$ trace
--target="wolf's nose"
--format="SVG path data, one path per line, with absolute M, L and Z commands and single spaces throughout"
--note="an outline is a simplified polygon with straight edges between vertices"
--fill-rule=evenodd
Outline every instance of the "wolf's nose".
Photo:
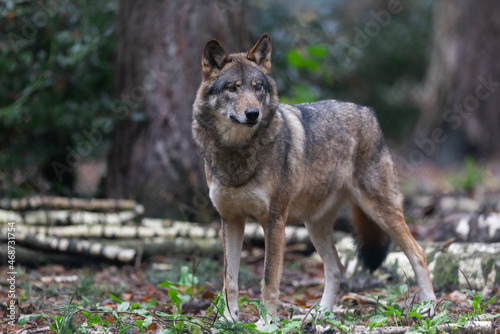
M 248 108 L 245 113 L 246 117 L 249 121 L 255 121 L 258 119 L 259 115 L 259 110 L 256 108 Z

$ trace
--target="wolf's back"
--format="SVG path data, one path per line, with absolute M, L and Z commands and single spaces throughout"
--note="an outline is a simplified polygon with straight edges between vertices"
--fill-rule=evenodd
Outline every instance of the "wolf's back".
M 353 154 L 360 155 L 355 159 L 357 163 L 371 163 L 369 155 L 377 155 L 385 148 L 383 135 L 375 115 L 374 111 L 370 108 L 352 103 L 335 100 L 324 100 L 319 102 L 296 104 L 291 106 L 301 121 L 304 128 L 305 136 L 305 144 L 308 152 L 316 151 L 317 154 L 313 154 L 308 158 L 321 158 L 318 154 L 326 154 L 325 150 L 332 149 L 338 153 L 344 153 L 348 150 L 353 150 Z M 365 168 L 365 166 L 356 166 L 359 167 Z

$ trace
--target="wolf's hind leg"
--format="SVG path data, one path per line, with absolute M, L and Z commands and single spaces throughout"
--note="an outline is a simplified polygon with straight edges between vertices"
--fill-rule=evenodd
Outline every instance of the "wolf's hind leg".
M 415 240 L 411 234 L 404 217 L 402 206 L 402 196 L 399 191 L 395 175 L 392 168 L 392 163 L 388 154 L 381 159 L 378 166 L 360 173 L 360 177 L 365 175 L 365 179 L 357 181 L 358 186 L 350 190 L 355 202 L 359 207 L 364 215 L 369 218 L 365 223 L 372 221 L 378 225 L 402 250 L 407 257 L 415 273 L 416 279 L 418 283 L 420 300 L 434 300 L 436 299 L 432 285 L 425 255 L 422 249 Z M 368 240 L 374 236 L 368 227 L 355 230 L 359 240 Z
M 223 219 L 222 222 L 222 234 L 224 253 L 224 274 L 223 295 L 226 305 L 224 312 L 224 316 L 230 321 L 236 322 L 239 318 L 238 297 L 238 278 L 244 232 L 244 220 L 240 221 L 234 221 L 228 222 Z
M 334 244 L 333 235 L 333 227 L 337 213 L 342 204 L 342 201 L 338 201 L 332 209 L 322 218 L 317 221 L 310 222 L 306 222 L 306 227 L 311 240 L 316 250 L 322 259 L 324 264 L 325 284 L 323 295 L 320 302 L 320 308 L 322 312 L 331 312 L 338 292 L 343 271 L 343 267 Z
M 419 291 L 420 301 L 429 300 L 436 300 L 432 285 L 425 255 L 421 247 L 415 240 L 411 234 L 404 218 L 402 208 L 395 207 L 391 209 L 387 207 L 382 207 L 374 201 L 370 200 L 366 200 L 360 205 L 363 209 L 392 239 L 403 251 L 407 257 L 414 271 L 418 283 Z

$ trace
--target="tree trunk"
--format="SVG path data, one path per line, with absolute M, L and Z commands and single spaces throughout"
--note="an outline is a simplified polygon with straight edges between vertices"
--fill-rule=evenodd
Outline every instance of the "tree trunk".
M 204 45 L 212 37 L 227 46 L 228 51 L 240 51 L 250 47 L 249 16 L 248 6 L 241 0 L 198 1 L 194 0 L 180 1 L 149 0 L 145 1 L 121 0 L 116 29 L 117 40 L 116 44 L 114 88 L 116 97 L 120 99 L 120 105 L 114 108 L 121 119 L 114 130 L 111 149 L 108 158 L 108 173 L 106 181 L 106 192 L 109 197 L 135 199 L 145 204 L 146 214 L 200 220 L 211 208 L 206 192 L 202 160 L 191 138 L 192 104 L 201 79 L 201 57 Z
M 493 0 L 477 2 L 469 0 L 447 0 L 434 2 L 434 43 L 426 80 L 420 99 L 422 113 L 415 135 L 415 143 L 420 153 L 412 152 L 415 162 L 420 161 L 424 155 L 439 162 L 461 162 L 465 154 L 471 154 L 477 158 L 491 158 L 500 150 L 500 114 L 497 109 L 500 104 L 500 44 L 497 39 L 500 34 L 500 2 Z

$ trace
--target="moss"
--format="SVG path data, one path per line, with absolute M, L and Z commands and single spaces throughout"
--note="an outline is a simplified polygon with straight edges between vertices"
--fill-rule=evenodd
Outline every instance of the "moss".
M 434 276 L 433 283 L 435 290 L 440 291 L 444 290 L 449 291 L 458 289 L 459 283 L 458 273 L 459 265 L 452 255 L 444 253 L 436 257 L 436 263 L 434 271 Z

